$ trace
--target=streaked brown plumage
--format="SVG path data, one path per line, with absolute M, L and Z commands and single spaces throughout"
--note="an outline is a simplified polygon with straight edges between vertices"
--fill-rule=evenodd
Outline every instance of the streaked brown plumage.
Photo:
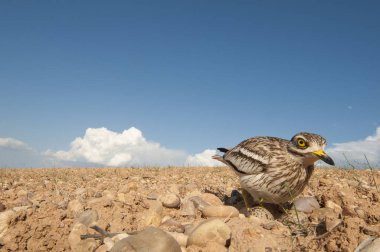
M 213 158 L 222 162 L 233 169 L 240 178 L 241 187 L 249 192 L 256 201 L 260 201 L 279 204 L 287 202 L 301 193 L 308 182 L 314 170 L 314 162 L 320 159 L 334 166 L 333 160 L 323 151 L 327 141 L 319 135 L 310 133 L 303 132 L 295 135 L 290 141 L 274 137 L 255 137 L 244 141 L 232 149 L 220 148 L 218 149 L 226 154 L 222 156 L 215 155 Z

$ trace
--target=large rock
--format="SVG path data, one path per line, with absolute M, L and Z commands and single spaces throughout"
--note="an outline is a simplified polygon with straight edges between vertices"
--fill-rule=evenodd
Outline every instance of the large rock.
M 189 236 L 188 245 L 195 245 L 205 247 L 207 243 L 211 241 L 216 242 L 224 246 L 230 238 L 231 234 L 231 229 L 222 220 L 218 219 L 210 219 L 202 222 L 193 230 Z
M 179 197 L 176 194 L 172 193 L 168 193 L 159 198 L 159 199 L 162 203 L 163 206 L 169 208 L 177 208 L 179 207 L 181 202 Z
M 181 248 L 177 241 L 169 234 L 157 228 L 153 227 L 148 227 L 143 230 L 137 233 L 138 234 L 131 235 L 115 243 L 110 252 L 146 252 L 150 251 L 159 252 L 181 252 Z

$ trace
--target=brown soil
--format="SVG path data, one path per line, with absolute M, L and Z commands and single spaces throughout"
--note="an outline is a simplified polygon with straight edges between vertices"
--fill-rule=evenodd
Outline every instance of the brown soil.
M 4 231 L 0 225 L 0 251 L 70 251 L 68 238 L 76 217 L 68 204 L 77 199 L 85 209 L 96 209 L 99 214 L 99 226 L 110 232 L 135 231 L 144 228 L 141 220 L 149 205 L 148 195 L 160 195 L 170 191 L 176 193 L 181 197 L 192 191 L 208 192 L 214 194 L 227 204 L 232 204 L 239 209 L 242 205 L 241 200 L 231 202 L 231 194 L 239 195 L 235 190 L 239 189 L 237 176 L 227 168 L 202 168 L 114 169 L 109 168 L 95 169 L 0 169 L 0 213 L 12 209 L 18 209 L 7 222 L 8 228 Z M 332 201 L 342 208 L 341 212 L 337 211 L 335 216 L 323 211 L 307 215 L 300 213 L 296 221 L 289 221 L 285 213 L 277 219 L 287 228 L 291 244 L 287 251 L 354 251 L 358 244 L 370 236 L 380 236 L 380 196 L 373 179 L 380 187 L 380 172 L 367 170 L 329 169 L 320 168 L 315 171 L 308 187 L 303 192 L 303 196 L 315 196 L 323 210 L 326 202 Z M 203 219 L 199 211 L 195 217 L 180 216 L 178 209 L 164 208 L 164 215 L 170 216 L 182 223 L 198 223 Z M 330 219 L 341 223 L 327 232 L 323 222 Z M 235 228 L 244 227 L 234 224 L 244 221 L 237 219 L 230 221 Z M 249 245 L 250 240 L 241 241 Z

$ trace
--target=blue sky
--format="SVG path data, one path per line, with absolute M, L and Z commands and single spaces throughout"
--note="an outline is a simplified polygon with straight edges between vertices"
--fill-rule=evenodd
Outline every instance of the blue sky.
M 86 129 L 106 127 L 110 132 L 121 132 L 132 127 L 137 128 L 147 140 L 173 150 L 194 154 L 220 146 L 233 146 L 249 136 L 268 135 L 289 138 L 300 130 L 322 134 L 331 143 L 343 143 L 362 140 L 374 134 L 380 125 L 380 28 L 380 3 L 376 1 L 105 1 L 58 1 L 0 1 L 0 138 L 18 139 L 37 153 L 70 149 L 70 144 L 76 137 L 84 137 Z M 4 144 L 0 157 L 9 159 L 9 155 Z M 10 161 L 2 161 L 5 165 L 14 163 Z

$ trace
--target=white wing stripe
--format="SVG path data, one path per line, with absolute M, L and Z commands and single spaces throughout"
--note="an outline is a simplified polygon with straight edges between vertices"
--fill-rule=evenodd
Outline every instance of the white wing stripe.
M 268 160 L 262 156 L 258 155 L 258 154 L 251 151 L 247 149 L 242 147 L 239 151 L 244 155 L 256 160 L 257 160 L 264 164 L 268 164 Z

